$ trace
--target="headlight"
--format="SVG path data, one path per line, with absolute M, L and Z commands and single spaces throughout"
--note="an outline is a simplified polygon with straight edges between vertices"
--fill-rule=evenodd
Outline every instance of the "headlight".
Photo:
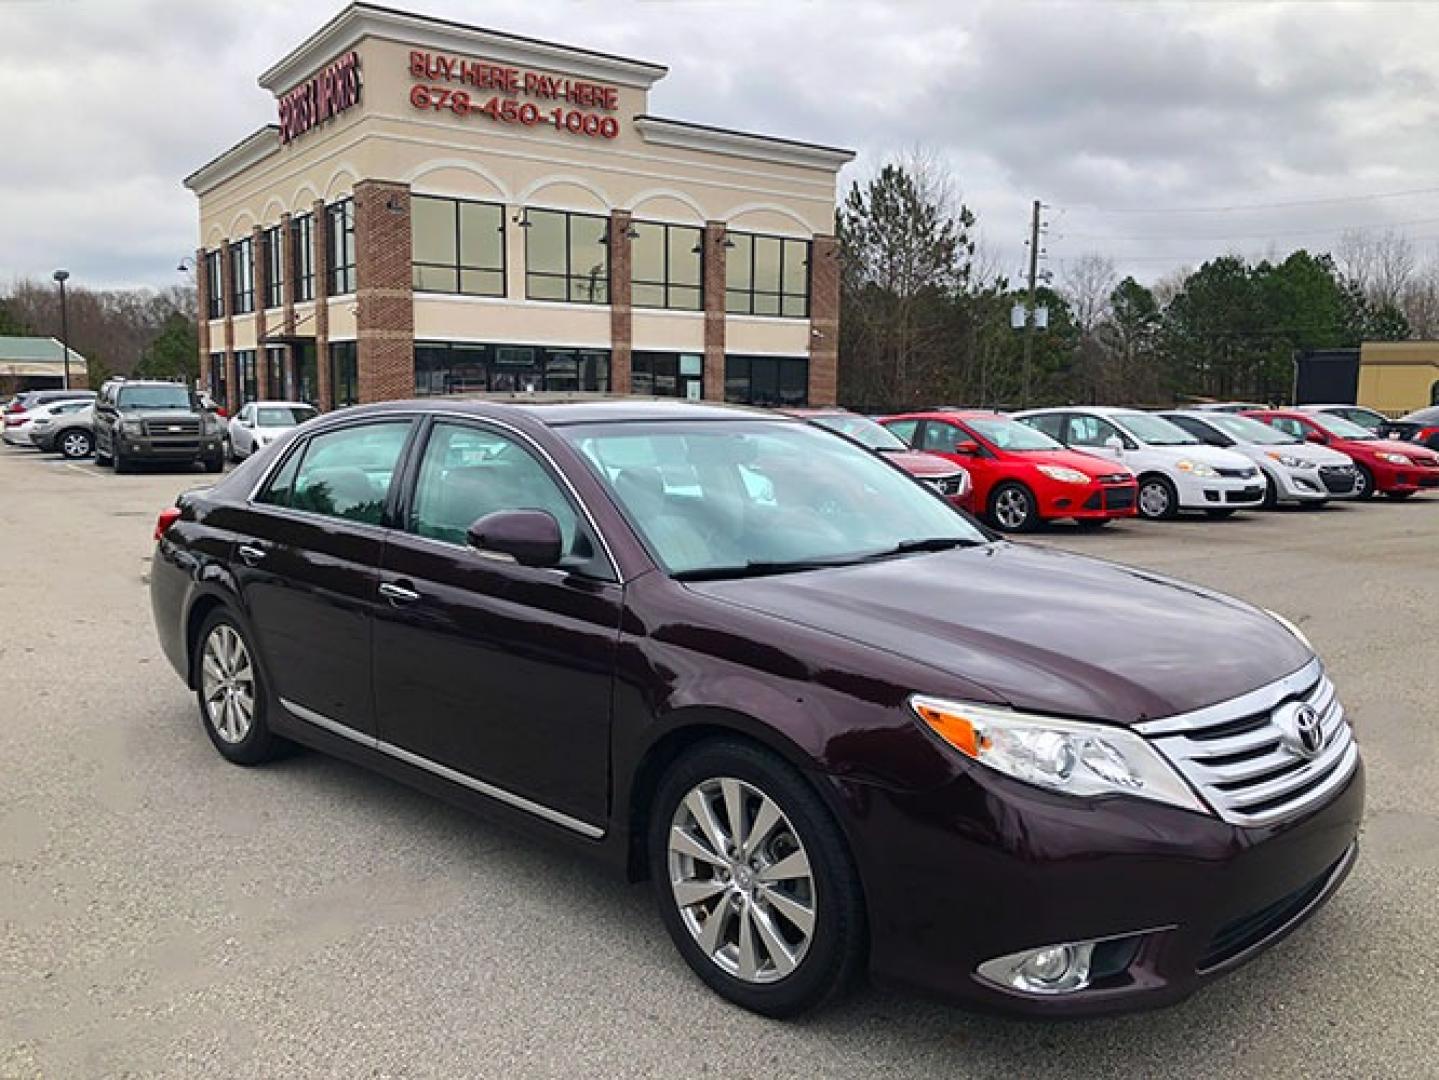
M 1214 478 L 1218 476 L 1217 470 L 1203 463 L 1198 463 L 1187 460 L 1181 460 L 1176 464 L 1176 468 L 1181 471 L 1188 472 L 1197 477 L 1204 478 Z
M 991 706 L 979 706 L 914 695 L 909 704 L 918 717 L 947 744 L 974 761 L 1023 782 L 1077 797 L 1127 795 L 1152 800 L 1206 814 L 1210 812 L 1158 751 L 1136 733 L 1118 727 L 1023 714 Z
M 1307 648 L 1314 652 L 1312 643 L 1296 624 L 1284 616 L 1270 609 L 1264 609 L 1266 613 L 1287 630 Z
M 204 432 L 211 434 L 217 434 L 221 432 L 224 426 L 216 415 L 206 412 L 201 414 L 201 427 Z
M 1317 468 L 1317 462 L 1300 459 L 1288 454 L 1272 451 L 1268 451 L 1267 456 L 1288 468 L 1309 469 Z
M 137 420 L 124 420 L 121 424 L 121 430 L 123 434 L 134 435 L 140 435 L 143 431 L 143 425 L 141 421 Z
M 1042 473 L 1050 478 L 1061 482 L 1075 484 L 1088 484 L 1092 480 L 1089 476 L 1078 470 L 1066 467 L 1041 464 L 1037 469 Z
M 1407 456 L 1400 454 L 1380 451 L 1375 453 L 1377 457 L 1391 464 L 1402 466 L 1408 466 L 1412 465 L 1412 460 Z

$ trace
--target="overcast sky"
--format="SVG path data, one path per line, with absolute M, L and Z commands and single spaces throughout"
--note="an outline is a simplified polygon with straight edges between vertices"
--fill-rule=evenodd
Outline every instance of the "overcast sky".
M 671 72 L 652 92 L 651 110 L 661 115 L 854 148 L 861 157 L 840 176 L 844 188 L 889 155 L 923 146 L 950 167 L 999 269 L 1019 275 L 1030 200 L 1049 203 L 1049 266 L 1062 278 L 1066 261 L 1097 251 L 1145 281 L 1224 250 L 1250 254 L 1328 249 L 1343 229 L 1400 227 L 1428 251 L 1439 243 L 1439 6 L 1398 3 L 932 2 L 845 4 L 792 0 L 563 3 L 550 0 L 390 0 L 394 6 L 665 63 Z M 255 77 L 341 8 L 338 0 L 0 0 L 0 284 L 67 266 L 80 284 L 172 284 L 178 259 L 196 247 L 196 206 L 180 178 L 274 116 L 274 103 Z

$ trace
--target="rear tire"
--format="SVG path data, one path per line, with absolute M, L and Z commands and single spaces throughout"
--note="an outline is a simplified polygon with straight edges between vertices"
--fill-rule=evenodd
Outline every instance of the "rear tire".
M 203 464 L 207 473 L 219 473 L 223 471 L 225 463 L 223 454 L 210 459 L 206 459 Z
M 78 460 L 90 456 L 94 448 L 93 436 L 88 432 L 79 429 L 63 432 L 56 438 L 55 447 L 63 457 L 69 460 Z
M 1039 523 L 1036 500 L 1032 492 L 1022 484 L 1013 481 L 999 484 L 991 495 L 988 515 L 990 522 L 1002 531 L 1020 533 L 1033 531 Z
M 1179 502 L 1176 488 L 1169 479 L 1161 475 L 1150 475 L 1140 478 L 1136 501 L 1139 515 L 1148 520 L 1171 520 L 1176 517 L 1179 511 Z
M 1275 510 L 1279 505 L 1278 490 L 1278 485 L 1275 479 L 1266 473 L 1262 473 L 1265 480 L 1265 491 L 1261 507 L 1265 510 Z
M 1357 475 L 1355 489 L 1355 498 L 1359 500 L 1367 500 L 1372 499 L 1375 493 L 1375 483 L 1372 471 L 1362 464 L 1356 464 Z
M 287 746 L 286 741 L 272 733 L 267 722 L 267 689 L 255 658 L 256 652 L 241 626 L 227 610 L 219 607 L 206 618 L 196 639 L 194 681 L 202 725 L 219 753 L 233 763 L 247 766 L 261 763 L 279 756 Z
M 748 743 L 727 740 L 703 743 L 680 757 L 664 776 L 651 807 L 648 835 L 649 865 L 662 919 L 681 955 L 704 983 L 732 1004 L 779 1019 L 815 1009 L 847 988 L 862 964 L 866 939 L 864 902 L 859 879 L 837 822 L 803 775 L 775 755 Z

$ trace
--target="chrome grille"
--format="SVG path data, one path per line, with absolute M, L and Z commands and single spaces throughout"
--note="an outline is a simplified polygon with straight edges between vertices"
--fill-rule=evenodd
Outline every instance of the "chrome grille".
M 1358 763 L 1358 748 L 1334 688 L 1317 659 L 1298 672 L 1278 682 L 1231 701 L 1183 715 L 1145 723 L 1135 726 L 1171 761 L 1221 818 L 1236 825 L 1257 826 L 1298 814 L 1324 801 L 1348 779 Z M 1292 745 L 1274 718 L 1281 707 L 1296 702 L 1308 703 L 1319 713 L 1321 737 L 1315 756 L 1307 758 Z
M 199 419 L 189 418 L 176 418 L 172 419 L 157 419 L 144 421 L 144 431 L 147 436 L 178 436 L 185 435 L 194 436 L 199 434 L 200 424 Z
M 957 474 L 953 476 L 929 479 L 929 484 L 942 495 L 953 497 L 959 495 L 963 487 L 963 479 L 961 475 Z
M 1228 478 L 1247 479 L 1257 475 L 1258 470 L 1253 467 L 1230 468 L 1226 467 L 1216 467 L 1217 474 L 1221 477 Z

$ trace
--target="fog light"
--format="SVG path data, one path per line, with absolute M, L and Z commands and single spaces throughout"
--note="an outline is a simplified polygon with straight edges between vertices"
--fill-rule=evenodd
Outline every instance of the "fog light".
M 981 976 L 1004 987 L 1034 994 L 1056 994 L 1076 992 L 1089 985 L 1093 952 L 1096 942 L 1058 944 L 992 959 L 981 964 L 977 970 Z

